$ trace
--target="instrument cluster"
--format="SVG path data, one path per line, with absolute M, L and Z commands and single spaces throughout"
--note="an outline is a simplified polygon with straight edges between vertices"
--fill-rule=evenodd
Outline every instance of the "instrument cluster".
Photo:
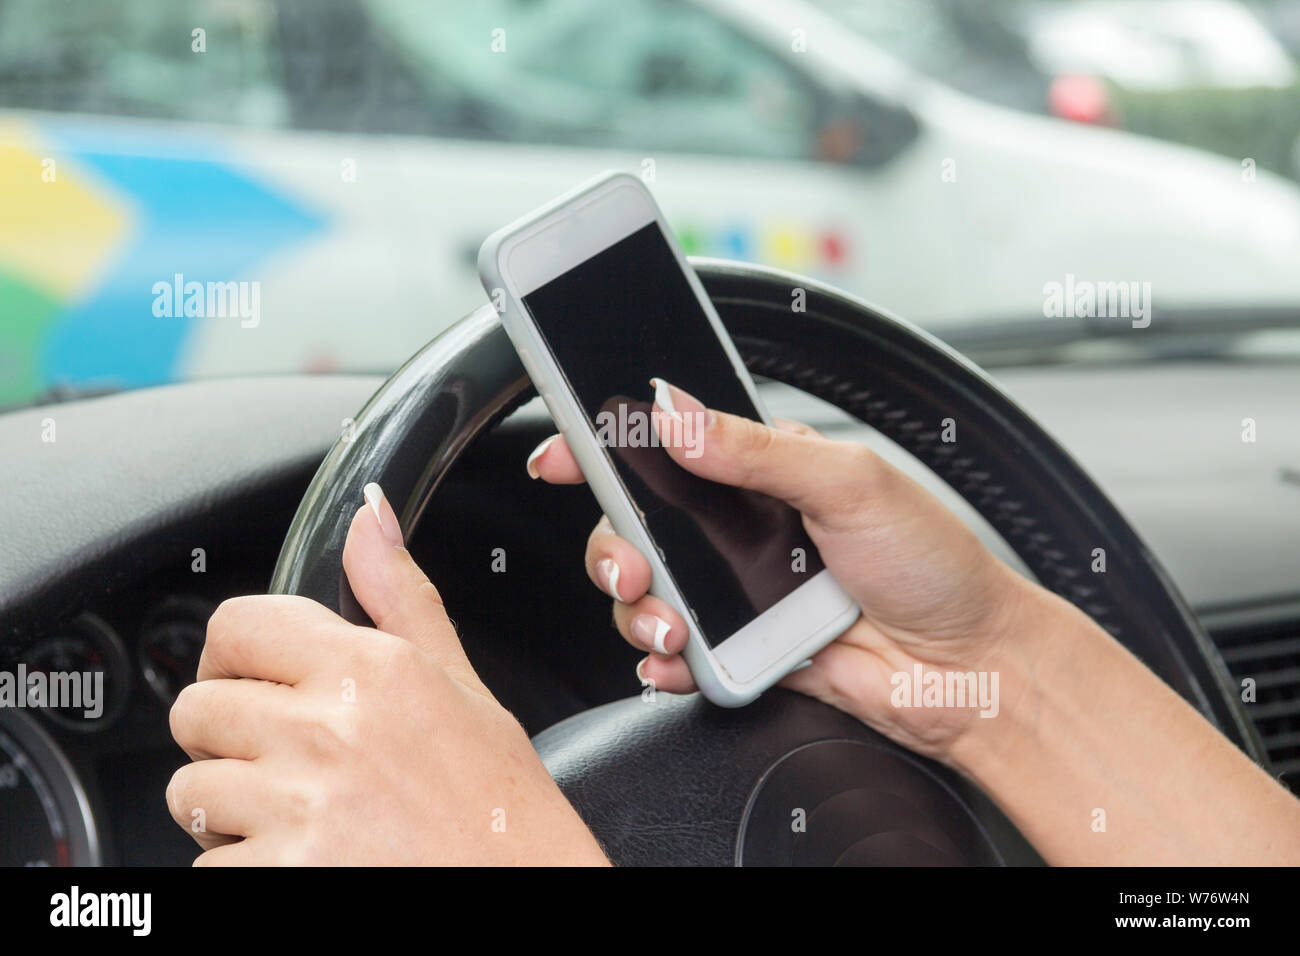
M 179 594 L 159 600 L 133 619 L 126 638 L 101 616 L 85 611 L 41 637 L 0 673 L 0 822 L 0 866 L 47 866 L 94 865 L 104 861 L 103 834 L 93 809 L 97 801 L 88 796 L 84 770 L 93 771 L 99 753 L 119 756 L 135 747 L 165 747 L 166 712 L 183 686 L 194 681 L 214 603 L 205 598 Z M 95 788 L 111 791 L 113 780 Z

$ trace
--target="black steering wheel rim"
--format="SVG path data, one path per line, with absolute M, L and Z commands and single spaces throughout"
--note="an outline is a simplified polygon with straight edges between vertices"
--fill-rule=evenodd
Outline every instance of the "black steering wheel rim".
M 763 267 L 697 258 L 692 263 L 751 371 L 799 388 L 838 406 L 893 439 L 948 483 L 1002 535 L 1043 585 L 1071 600 L 1117 637 L 1253 759 L 1263 764 L 1263 751 L 1213 646 L 1157 559 L 1097 486 L 1063 449 L 976 366 L 922 330 L 852 297 L 808 279 Z M 877 748 L 869 758 L 889 764 L 877 771 L 896 776 L 919 772 L 912 799 L 947 787 L 970 820 L 949 804 L 936 811 L 955 820 L 947 836 L 907 833 L 908 847 L 985 839 L 993 854 L 958 854 L 954 862 L 1028 862 L 1036 857 L 983 796 L 939 767 L 903 752 L 838 712 L 793 694 L 776 691 L 745 710 L 725 713 L 697 698 L 664 698 L 651 708 L 635 698 L 578 715 L 534 739 L 540 754 L 616 862 L 769 862 L 752 827 L 759 781 L 809 743 L 839 741 Z M 366 481 L 380 481 L 411 536 L 440 483 L 469 445 L 535 393 L 492 308 L 485 304 L 419 351 L 378 390 L 322 463 L 300 506 L 281 550 L 270 591 L 310 596 L 357 622 L 366 622 L 342 575 L 341 554 L 348 523 Z M 822 859 L 892 859 L 909 854 L 896 840 L 900 831 L 875 832 L 820 851 Z M 717 760 L 727 761 L 735 778 L 725 787 L 692 788 L 690 774 L 716 775 Z M 677 790 L 682 817 L 669 819 L 648 788 Z M 845 805 L 835 779 L 813 800 Z M 1091 572 L 1094 548 L 1106 550 L 1106 572 Z M 817 776 L 816 758 L 804 754 L 800 776 Z M 941 440 L 945 418 L 956 426 L 956 442 Z M 852 791 L 887 816 L 890 811 L 858 788 Z M 791 311 L 796 288 L 803 290 L 804 312 Z M 658 822 L 646 838 L 646 814 Z M 703 832 L 694 816 L 711 820 Z M 768 746 L 742 746 L 764 738 Z M 665 764 L 679 770 L 664 778 Z

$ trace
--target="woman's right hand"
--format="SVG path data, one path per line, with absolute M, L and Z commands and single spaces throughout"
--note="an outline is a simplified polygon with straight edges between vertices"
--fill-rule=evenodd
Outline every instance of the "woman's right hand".
M 655 421 L 664 435 L 664 416 L 702 416 L 702 439 L 690 449 L 664 446 L 676 465 L 706 479 L 766 493 L 797 508 L 828 569 L 862 606 L 863 615 L 856 624 L 781 683 L 850 713 L 906 747 L 942 760 L 979 715 L 978 709 L 895 707 L 891 702 L 891 676 L 920 664 L 924 672 L 995 670 L 1001 643 L 1017 628 L 1012 626 L 1032 595 L 1047 595 L 999 561 L 957 517 L 924 489 L 861 444 L 827 439 L 806 426 L 783 421 L 774 429 L 744 418 L 709 411 L 684 391 L 664 383 L 656 392 Z M 685 693 L 696 688 L 680 652 L 688 640 L 685 622 L 667 603 L 647 593 L 651 578 L 649 562 L 602 517 L 586 544 L 586 568 L 593 582 L 615 600 L 614 621 L 621 635 L 649 656 L 637 666 L 638 675 L 663 691 Z M 544 441 L 527 460 L 528 473 L 556 484 L 579 483 L 584 478 L 562 435 Z
M 654 415 L 704 415 L 703 441 L 663 450 L 677 465 L 707 479 L 762 492 L 795 506 L 827 566 L 863 607 L 857 623 L 781 683 L 838 707 L 902 745 L 951 765 L 991 796 L 1049 864 L 1295 865 L 1300 859 L 1300 803 L 1083 612 L 1003 565 L 949 510 L 911 480 L 859 444 L 827 440 L 806 427 L 784 422 L 777 428 L 707 410 L 683 391 L 660 385 Z M 686 692 L 694 686 L 680 653 L 686 641 L 685 623 L 665 603 L 647 594 L 651 573 L 646 560 L 602 520 L 588 541 L 586 563 L 592 579 L 615 599 L 615 623 L 631 644 L 652 652 L 638 671 L 665 691 Z M 998 673 L 997 720 L 981 720 L 981 707 L 894 706 L 892 676 L 925 671 Z M 583 476 L 563 439 L 557 436 L 529 456 L 529 472 L 557 483 L 580 482 Z

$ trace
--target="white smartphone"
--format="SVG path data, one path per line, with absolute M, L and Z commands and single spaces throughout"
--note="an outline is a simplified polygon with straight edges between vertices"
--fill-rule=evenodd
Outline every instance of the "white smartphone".
M 674 239 L 649 191 L 635 176 L 610 172 L 489 236 L 479 252 L 480 276 L 523 363 L 616 532 L 637 547 L 653 568 L 651 593 L 675 608 L 691 629 L 683 656 L 704 696 L 721 706 L 738 707 L 752 700 L 848 628 L 859 615 L 859 607 L 829 574 L 794 509 L 768 496 L 698 478 L 668 457 L 661 440 L 678 442 L 687 456 L 699 448 L 699 432 L 683 417 L 679 435 L 662 437 L 651 421 L 652 378 L 663 379 L 694 395 L 708 407 L 771 424 L 751 379 L 702 286 Z

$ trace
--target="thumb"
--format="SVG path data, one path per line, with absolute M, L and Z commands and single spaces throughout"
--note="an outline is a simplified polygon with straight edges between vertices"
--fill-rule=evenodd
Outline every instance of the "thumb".
M 429 654 L 454 677 L 477 686 L 482 686 L 468 660 L 438 592 L 405 548 L 397 516 L 378 485 L 370 482 L 364 489 L 365 504 L 354 514 L 343 552 L 343 566 L 355 597 L 379 630 L 407 640 Z
M 708 480 L 761 492 L 783 500 L 816 522 L 831 527 L 860 512 L 864 504 L 877 500 L 885 491 L 893 469 L 869 449 L 859 443 L 829 439 L 808 428 L 791 422 L 775 429 L 747 418 L 707 409 L 697 398 L 661 379 L 652 379 L 655 388 L 654 425 L 669 455 L 685 469 Z

